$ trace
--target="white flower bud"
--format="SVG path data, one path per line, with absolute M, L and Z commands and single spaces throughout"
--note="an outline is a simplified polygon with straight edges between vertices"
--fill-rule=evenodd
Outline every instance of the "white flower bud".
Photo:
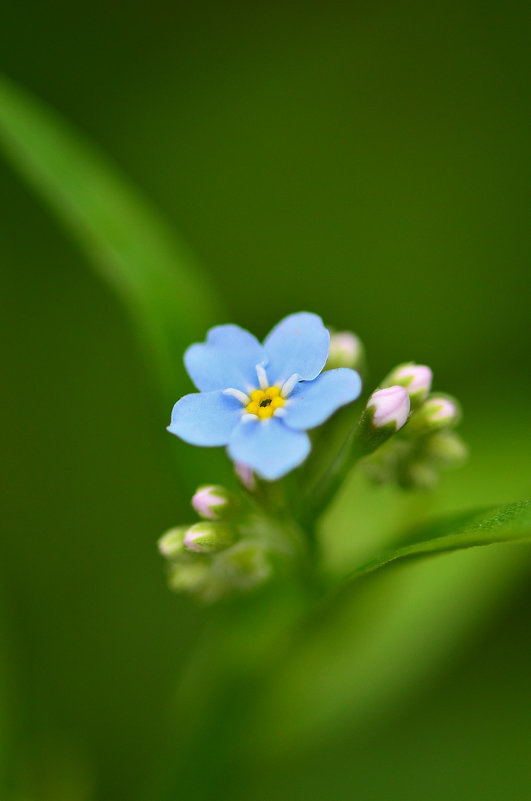
M 375 391 L 371 396 L 367 404 L 367 409 L 373 409 L 372 424 L 377 428 L 381 428 L 390 424 L 394 424 L 396 431 L 404 426 L 408 418 L 410 410 L 410 400 L 407 390 L 403 387 L 397 385 Z
M 412 419 L 412 431 L 425 431 L 436 430 L 452 426 L 459 422 L 461 415 L 459 404 L 455 399 L 449 396 L 439 395 L 431 395 L 423 402 L 415 414 Z
M 353 447 L 361 454 L 366 455 L 374 452 L 407 422 L 410 410 L 410 400 L 406 388 L 398 386 L 392 386 L 373 392 L 361 417 L 354 436 Z
M 171 559 L 180 555 L 184 550 L 184 539 L 189 526 L 180 526 L 169 530 L 157 541 L 159 552 L 166 558 Z
M 338 332 L 331 334 L 329 356 L 325 368 L 327 370 L 341 367 L 345 367 L 357 369 L 362 365 L 364 358 L 364 348 L 359 338 L 354 334 L 350 332 Z
M 199 487 L 192 499 L 192 505 L 199 516 L 208 520 L 215 520 L 226 519 L 231 516 L 233 512 L 237 510 L 240 504 L 238 498 L 222 486 L 210 485 Z
M 203 522 L 199 522 L 189 528 L 184 538 L 184 544 L 187 549 L 193 551 L 200 553 L 213 553 L 225 549 L 234 543 L 236 539 L 236 533 L 232 527 L 221 523 Z
M 417 404 L 425 399 L 431 388 L 433 375 L 431 369 L 425 365 L 418 365 L 412 362 L 400 365 L 395 368 L 384 381 L 383 386 L 385 387 L 395 385 L 403 386 L 407 389 L 411 402 Z

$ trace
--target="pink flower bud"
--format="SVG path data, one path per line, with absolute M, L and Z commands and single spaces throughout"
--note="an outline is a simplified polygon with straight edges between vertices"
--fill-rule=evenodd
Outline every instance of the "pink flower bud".
M 442 396 L 430 396 L 422 407 L 422 412 L 431 423 L 438 426 L 445 425 L 450 425 L 458 421 L 460 417 L 460 410 L 457 402 L 450 398 Z
M 444 395 L 430 395 L 420 406 L 412 417 L 410 428 L 412 432 L 424 432 L 435 431 L 455 425 L 459 420 L 461 416 L 460 406 L 454 398 Z
M 393 373 L 394 382 L 405 387 L 410 395 L 420 396 L 425 397 L 431 389 L 433 375 L 431 370 L 428 366 L 422 365 L 411 364 L 398 367 Z
M 253 472 L 252 468 L 242 462 L 235 461 L 234 465 L 234 469 L 237 476 L 241 482 L 243 486 L 247 489 L 252 492 L 256 487 L 256 481 Z
M 201 486 L 192 497 L 192 506 L 200 517 L 210 520 L 219 520 L 227 516 L 228 507 L 232 506 L 236 503 L 236 499 L 223 487 L 214 485 Z
M 350 332 L 338 332 L 331 335 L 329 355 L 325 369 L 332 369 L 342 367 L 359 368 L 363 360 L 364 354 L 363 346 L 359 338 L 354 334 Z
M 403 387 L 397 385 L 375 391 L 371 396 L 366 407 L 374 409 L 372 420 L 372 424 L 377 428 L 383 427 L 391 423 L 395 423 L 395 430 L 400 429 L 406 422 L 408 418 L 410 410 L 410 400 L 407 390 Z

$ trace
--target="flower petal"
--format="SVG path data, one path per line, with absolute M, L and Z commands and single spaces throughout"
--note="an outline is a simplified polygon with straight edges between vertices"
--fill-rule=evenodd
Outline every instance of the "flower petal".
M 228 451 L 231 458 L 236 461 L 244 463 L 250 467 L 261 477 L 270 481 L 278 479 L 302 463 L 310 451 L 310 441 L 308 435 L 302 432 L 292 430 L 285 426 L 279 418 L 271 418 L 266 420 L 248 420 L 239 424 L 234 431 L 229 443 Z
M 312 428 L 321 424 L 326 420 L 340 407 L 352 402 L 361 394 L 361 379 L 357 372 L 348 368 L 338 368 L 321 373 L 315 380 L 307 382 L 301 382 L 296 385 L 285 406 L 285 415 L 283 419 L 287 426 L 297 430 L 304 430 Z
M 184 360 L 187 371 L 197 388 L 202 391 L 208 391 L 235 388 L 246 392 L 258 386 L 256 365 L 264 362 L 265 354 L 262 346 L 253 335 L 236 325 L 229 324 L 213 327 L 208 333 L 206 342 L 193 344 L 185 353 Z
M 210 447 L 219 446 L 227 444 L 234 429 L 238 424 L 241 418 L 243 410 L 242 404 L 234 398 L 226 395 L 221 391 L 189 394 L 180 399 L 173 408 L 171 422 L 167 430 L 190 444 Z
M 270 384 L 275 385 L 281 384 L 294 374 L 298 374 L 301 379 L 312 380 L 321 372 L 327 360 L 330 344 L 330 334 L 323 324 L 321 318 L 313 313 L 302 312 L 288 316 L 277 325 L 270 333 L 264 342 L 264 348 L 268 358 L 267 373 Z

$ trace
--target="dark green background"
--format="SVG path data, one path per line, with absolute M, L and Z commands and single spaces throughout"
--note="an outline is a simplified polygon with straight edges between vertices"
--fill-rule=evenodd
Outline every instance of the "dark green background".
M 456 393 L 465 407 L 463 433 L 473 448 L 469 466 L 445 479 L 432 509 L 514 501 L 529 494 L 529 301 L 531 282 L 526 246 L 528 145 L 529 21 L 524 3 L 209 3 L 131 2 L 127 3 L 5 3 L 0 16 L 1 67 L 6 74 L 61 111 L 112 158 L 162 211 L 194 250 L 227 308 L 227 318 L 263 335 L 284 314 L 304 308 L 319 312 L 329 324 L 354 329 L 366 344 L 374 384 L 395 362 L 411 358 L 433 366 L 436 388 Z M 2 352 L 3 529 L 0 572 L 5 675 L 9 698 L 8 761 L 23 788 L 5 790 L 8 801 L 144 799 L 168 735 L 172 689 L 207 613 L 168 593 L 154 543 L 160 532 L 187 517 L 189 489 L 178 482 L 166 424 L 170 409 L 161 409 L 124 310 L 41 204 L 2 161 L 0 341 Z M 521 571 L 463 647 L 401 707 L 363 728 L 331 735 L 317 757 L 310 751 L 226 776 L 217 798 L 439 799 L 525 801 L 531 794 L 529 767 L 529 591 Z M 188 448 L 179 452 L 212 480 L 208 453 Z M 190 387 L 175 386 L 175 398 Z

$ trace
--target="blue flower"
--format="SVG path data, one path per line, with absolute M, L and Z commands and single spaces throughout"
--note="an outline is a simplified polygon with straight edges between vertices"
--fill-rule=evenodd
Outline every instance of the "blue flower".
M 168 430 L 190 444 L 209 447 L 227 446 L 229 456 L 235 461 L 248 465 L 261 477 L 268 480 L 278 479 L 302 463 L 310 451 L 310 439 L 306 431 L 323 423 L 340 407 L 355 400 L 361 392 L 361 381 L 357 372 L 345 367 L 322 372 L 329 354 L 330 336 L 320 317 L 314 314 L 302 312 L 287 317 L 273 329 L 262 344 L 250 333 L 235 325 L 222 325 L 210 329 L 205 343 L 195 344 L 187 349 L 184 359 L 186 368 L 199 393 L 186 395 L 175 404 Z

